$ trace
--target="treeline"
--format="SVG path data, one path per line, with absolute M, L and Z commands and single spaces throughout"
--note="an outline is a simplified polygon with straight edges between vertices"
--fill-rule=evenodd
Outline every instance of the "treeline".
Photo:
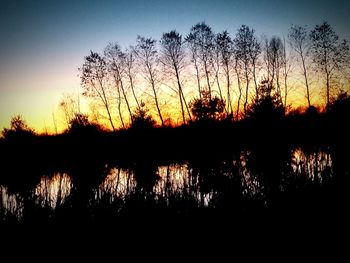
M 248 105 L 245 118 L 237 121 L 225 112 L 225 104 L 217 97 L 211 97 L 208 91 L 201 91 L 201 98 L 193 99 L 189 104 L 192 120 L 185 125 L 175 126 L 168 125 L 164 127 L 158 125 L 153 117 L 142 106 L 132 114 L 132 123 L 128 129 L 121 129 L 116 132 L 112 132 L 103 125 L 89 120 L 89 116 L 81 113 L 75 113 L 69 121 L 67 130 L 55 136 L 47 134 L 38 134 L 33 128 L 29 127 L 24 118 L 20 115 L 12 117 L 10 127 L 1 131 L 2 142 L 1 146 L 8 144 L 16 147 L 27 143 L 38 137 L 58 139 L 68 142 L 67 148 L 76 144 L 75 139 L 80 139 L 76 142 L 95 143 L 95 138 L 104 138 L 107 145 L 114 141 L 122 146 L 117 148 L 127 149 L 131 146 L 131 152 L 135 149 L 143 149 L 143 142 L 150 143 L 147 148 L 151 149 L 153 144 L 163 148 L 162 141 L 166 141 L 167 145 L 173 148 L 179 146 L 178 152 L 183 152 L 182 146 L 193 144 L 194 139 L 198 141 L 198 147 L 206 147 L 206 143 L 213 138 L 219 139 L 220 143 L 213 144 L 214 149 L 220 146 L 227 147 L 230 152 L 230 145 L 237 142 L 250 145 L 263 142 L 262 138 L 276 140 L 276 134 L 282 137 L 280 141 L 288 144 L 299 143 L 316 143 L 348 141 L 347 136 L 349 129 L 347 120 L 350 115 L 350 95 L 345 92 L 338 95 L 329 105 L 326 111 L 321 111 L 312 105 L 304 111 L 298 109 L 290 110 L 288 114 L 277 92 L 266 79 L 259 84 L 257 96 L 252 103 Z M 74 144 L 70 145 L 72 139 Z
M 178 215 L 203 216 L 203 212 L 214 216 L 239 214 L 256 219 L 249 213 L 276 215 L 283 211 L 294 211 L 298 217 L 308 211 L 324 211 L 325 203 L 331 208 L 339 207 L 341 212 L 346 204 L 349 181 L 349 156 L 348 151 L 350 146 L 348 118 L 350 114 L 350 96 L 343 92 L 329 106 L 325 112 L 319 112 L 312 105 L 303 113 L 293 110 L 287 115 L 276 90 L 266 81 L 259 84 L 257 99 L 247 107 L 247 117 L 238 121 L 228 118 L 219 99 L 205 91 L 189 106 L 193 120 L 186 125 L 157 127 L 154 118 L 143 110 L 133 113 L 133 123 L 129 129 L 112 132 L 89 120 L 87 115 L 76 113 L 65 132 L 57 135 L 37 135 L 20 116 L 12 117 L 10 128 L 3 129 L 0 141 L 1 157 L 0 191 L 4 197 L 0 202 L 0 222 L 17 222 L 19 218 L 12 218 L 6 207 L 11 207 L 11 199 L 6 197 L 7 193 L 18 198 L 21 209 L 16 210 L 23 222 L 86 222 L 104 222 L 109 220 L 139 218 L 143 215 L 154 216 Z M 54 175 L 59 172 L 72 178 L 72 194 L 54 209 L 50 207 L 50 196 L 46 195 L 41 199 L 36 197 L 36 190 L 43 175 Z M 171 164 L 189 164 L 189 185 L 179 191 L 161 191 L 161 196 L 152 188 L 157 185 L 158 167 L 167 166 L 169 172 Z M 126 197 L 117 198 L 107 193 L 96 194 L 112 167 L 131 172 L 135 177 L 135 187 L 128 191 Z M 247 175 L 262 188 L 265 196 L 245 195 L 244 181 Z M 291 153 L 296 149 L 301 149 L 305 154 L 305 162 L 292 158 Z M 207 193 L 214 196 L 208 207 L 204 205 L 204 197 Z M 187 189 L 195 189 L 196 200 L 186 194 Z M 49 193 L 51 187 L 44 176 L 44 190 Z M 319 168 L 325 160 L 330 164 L 324 169 Z M 297 166 L 297 170 L 290 170 L 293 160 Z M 251 173 L 240 173 L 245 166 Z M 232 213 L 232 207 L 237 207 L 237 213 Z M 65 181 L 61 175 L 59 185 Z M 271 203 L 266 207 L 266 199 Z
M 249 108 L 259 97 L 261 86 L 269 86 L 283 107 L 290 107 L 292 98 L 297 95 L 296 86 L 303 90 L 304 104 L 310 107 L 320 103 L 312 96 L 315 92 L 324 98 L 323 108 L 327 108 L 338 94 L 349 87 L 347 81 L 349 66 L 349 46 L 346 40 L 340 40 L 337 34 L 326 21 L 310 30 L 305 26 L 294 25 L 288 30 L 288 39 L 277 37 L 258 37 L 255 30 L 243 24 L 232 37 L 227 30 L 216 34 L 210 26 L 202 22 L 193 26 L 187 35 L 183 36 L 175 30 L 163 34 L 160 40 L 138 36 L 134 45 L 124 49 L 116 42 L 108 44 L 102 54 L 91 51 L 79 69 L 83 94 L 90 99 L 91 104 L 90 120 L 101 123 L 108 123 L 112 130 L 128 127 L 134 123 L 138 115 L 148 112 L 160 126 L 171 124 L 185 124 L 198 118 L 198 107 L 208 102 L 226 117 L 237 120 L 247 117 Z M 60 106 L 68 126 L 76 113 L 80 113 L 79 101 L 71 96 L 67 96 L 62 99 Z

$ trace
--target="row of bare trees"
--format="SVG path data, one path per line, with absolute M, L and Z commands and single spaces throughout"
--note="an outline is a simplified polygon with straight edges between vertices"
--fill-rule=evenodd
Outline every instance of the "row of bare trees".
M 210 100 L 216 93 L 225 103 L 225 113 L 238 119 L 246 115 L 250 100 L 258 98 L 259 80 L 264 79 L 275 88 L 281 103 L 287 107 L 290 85 L 288 79 L 293 72 L 293 77 L 302 76 L 307 106 L 312 106 L 310 87 L 310 77 L 316 75 L 324 79 L 326 95 L 326 107 L 330 104 L 333 81 L 348 69 L 349 61 L 349 46 L 345 40 L 341 40 L 327 22 L 317 25 L 309 32 L 305 26 L 294 25 L 290 28 L 287 41 L 276 36 L 259 38 L 254 30 L 245 25 L 241 26 L 232 38 L 227 31 L 215 34 L 210 26 L 202 22 L 193 26 L 187 36 L 183 38 L 181 34 L 174 30 L 163 34 L 159 42 L 152 38 L 138 36 L 135 45 L 124 50 L 116 43 L 109 43 L 102 54 L 92 52 L 84 58 L 84 62 L 80 69 L 81 83 L 84 91 L 83 95 L 92 98 L 103 108 L 112 129 L 116 129 L 115 118 L 112 112 L 118 113 L 120 126 L 124 128 L 133 123 L 133 112 L 142 108 L 145 100 L 155 111 L 162 126 L 166 124 L 164 113 L 168 111 L 180 113 L 183 124 L 192 120 L 190 103 L 197 95 L 200 100 L 205 91 Z M 172 104 L 165 110 L 170 98 L 176 98 L 177 104 Z
M 289 33 L 290 45 L 295 53 L 296 53 L 302 67 L 302 74 L 304 78 L 306 91 L 306 95 L 308 106 L 311 106 L 309 78 L 308 66 L 310 58 L 315 66 L 315 71 L 321 73 L 322 78 L 325 78 L 326 88 L 326 107 L 329 107 L 331 100 L 331 85 L 333 78 L 340 77 L 338 73 L 346 70 L 349 66 L 349 45 L 345 39 L 340 40 L 339 37 L 328 23 L 324 22 L 323 24 L 317 25 L 308 33 L 306 26 L 299 26 L 295 25 L 291 27 Z

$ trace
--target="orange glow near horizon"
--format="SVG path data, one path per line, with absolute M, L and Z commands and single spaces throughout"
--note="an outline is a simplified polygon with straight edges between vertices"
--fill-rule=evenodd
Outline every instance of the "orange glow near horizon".
M 1 128 L 9 127 L 11 117 L 17 114 L 21 114 L 28 123 L 30 127 L 34 128 L 36 132 L 54 134 L 56 124 L 57 132 L 62 132 L 67 126 L 63 113 L 59 108 L 59 102 L 62 97 L 62 93 L 60 89 L 52 90 L 39 90 L 26 94 L 14 94 L 18 97 L 13 105 L 10 98 L 8 104 L 3 105 L 2 114 L 0 120 Z M 161 111 L 165 120 L 170 120 L 172 124 L 177 125 L 182 123 L 178 95 L 166 85 L 162 85 L 159 90 L 159 96 L 161 107 Z M 291 80 L 289 84 L 291 88 L 289 92 L 287 102 L 293 109 L 306 106 L 305 91 L 300 80 L 296 80 L 293 84 Z M 145 91 L 139 91 L 138 98 L 144 102 L 155 120 L 159 123 L 159 120 L 150 92 Z M 187 103 L 192 99 L 198 96 L 197 87 L 188 81 L 184 86 L 184 90 Z M 316 106 L 324 106 L 323 88 L 318 92 L 313 84 L 312 91 L 312 103 Z M 89 104 L 92 100 L 81 96 L 81 112 L 88 114 L 93 118 Z M 237 98 L 237 88 L 234 82 L 231 87 L 231 98 L 234 108 L 236 112 Z M 112 115 L 116 127 L 120 127 L 120 119 L 115 105 L 112 105 Z M 122 103 L 123 117 L 127 124 L 130 118 L 124 102 Z M 110 128 L 108 121 L 101 117 L 98 122 L 108 128 Z M 129 96 L 132 109 L 136 109 L 136 104 L 132 96 Z M 226 90 L 225 83 L 222 81 L 221 88 L 226 99 Z M 104 107 L 98 107 L 99 114 L 104 116 Z M 218 88 L 214 85 L 213 89 L 213 94 L 218 95 Z M 254 91 L 254 87 L 250 87 L 250 94 L 252 95 Z M 137 84 L 144 86 L 148 86 L 141 81 Z M 77 92 L 82 92 L 81 87 Z
M 4 93 L 0 99 L 0 129 L 9 127 L 11 118 L 15 115 L 22 115 L 30 127 L 35 129 L 36 133 L 43 133 L 56 134 L 56 128 L 58 133 L 64 131 L 67 127 L 63 112 L 59 109 L 59 103 L 62 98 L 63 94 L 81 94 L 83 90 L 80 86 L 79 76 L 69 73 L 73 70 L 67 70 L 58 74 L 52 74 L 43 78 L 35 82 L 38 83 L 36 90 L 29 90 L 23 93 L 15 90 Z M 182 120 L 178 95 L 176 92 L 177 86 L 173 80 L 167 78 L 167 83 L 158 86 L 158 92 L 163 118 L 174 125 L 182 124 Z M 294 75 L 290 75 L 288 81 L 289 90 L 287 102 L 293 109 L 306 106 L 305 90 L 302 77 L 299 73 L 294 73 Z M 159 123 L 159 119 L 149 85 L 145 82 L 142 76 L 138 75 L 136 82 L 136 91 L 139 102 L 143 100 L 155 120 Z M 95 105 L 95 112 L 92 112 L 91 107 L 92 100 L 84 97 L 80 95 L 81 112 L 89 115 L 92 121 L 97 121 L 108 129 L 110 125 L 105 115 L 105 109 Z M 325 87 L 322 77 L 312 76 L 311 93 L 311 98 L 312 104 L 321 108 L 325 105 Z M 183 89 L 188 104 L 193 98 L 198 97 L 198 89 L 195 80 L 195 76 L 189 67 L 183 73 Z M 238 90 L 236 77 L 231 76 L 231 96 L 234 112 L 237 111 Z M 116 128 L 120 128 L 121 124 L 116 105 L 116 95 L 114 95 L 112 109 L 112 116 Z M 350 80 L 343 79 L 339 79 L 336 85 L 346 91 L 350 90 Z M 129 113 L 124 102 L 122 102 L 123 119 L 128 124 L 130 120 Z M 225 80 L 222 75 L 221 86 L 222 92 L 225 100 L 227 92 Z M 128 96 L 132 110 L 136 110 L 136 104 L 130 90 Z M 213 86 L 212 90 L 213 94 L 219 96 L 218 89 L 213 78 Z M 255 91 L 253 82 L 250 82 L 250 96 L 253 96 Z M 25 85 L 26 78 L 17 80 L 20 86 Z M 243 94 L 241 104 L 241 108 L 243 105 L 244 93 L 244 83 L 242 83 L 242 90 Z M 205 87 L 205 80 L 203 79 L 201 85 Z M 282 95 L 284 95 L 283 86 L 282 84 Z M 259 80 L 263 76 L 258 76 Z M 141 91 L 140 87 L 144 87 Z

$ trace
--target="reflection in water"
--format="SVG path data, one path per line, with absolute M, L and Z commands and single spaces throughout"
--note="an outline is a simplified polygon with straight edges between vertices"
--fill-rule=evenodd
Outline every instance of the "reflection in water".
M 36 201 L 39 205 L 43 207 L 47 207 L 56 208 L 57 206 L 62 204 L 69 195 L 71 191 L 72 187 L 72 182 L 70 177 L 66 173 L 60 174 L 62 173 L 56 173 L 52 176 L 43 176 L 38 184 L 35 189 L 35 197 Z
M 294 175 L 308 176 L 311 180 L 323 182 L 321 181 L 331 178 L 333 173 L 332 168 L 332 161 L 331 156 L 329 152 L 321 151 L 316 150 L 310 153 L 306 153 L 301 149 L 299 148 L 293 151 L 292 158 L 292 162 L 291 164 Z
M 104 180 L 99 187 L 95 197 L 98 199 L 102 196 L 106 195 L 107 194 L 111 196 L 111 201 L 113 201 L 116 197 L 120 198 L 124 198 L 126 195 L 130 193 L 130 191 L 136 187 L 136 183 L 130 170 L 124 169 L 112 168 Z
M 33 200 L 36 205 L 40 207 L 46 207 L 54 209 L 63 204 L 66 199 L 70 194 L 72 186 L 71 178 L 67 174 L 63 173 L 56 173 L 52 176 L 45 176 L 41 177 L 40 181 L 32 192 L 27 196 L 22 196 L 18 193 L 9 193 L 8 188 L 5 186 L 0 185 L 0 215 L 7 217 L 13 216 L 19 219 L 23 216 L 23 212 L 25 207 L 25 203 L 30 204 Z
M 18 193 L 14 194 L 10 194 L 7 187 L 0 185 L 0 215 L 6 217 L 10 216 L 14 216 L 20 219 L 23 212 L 23 199 Z
M 193 169 L 187 164 L 173 164 L 166 166 L 158 166 L 158 174 L 160 177 L 157 184 L 154 187 L 153 191 L 159 198 L 163 198 L 168 205 L 171 198 L 176 197 L 186 198 L 192 200 L 196 202 L 198 206 L 201 201 L 204 206 L 208 206 L 213 194 L 212 192 L 206 193 L 201 193 L 200 188 L 198 184 L 198 177 L 193 175 Z
M 248 150 L 244 151 L 241 151 L 240 155 L 238 160 L 234 160 L 233 163 L 234 166 L 238 167 L 238 173 L 240 176 L 242 180 L 243 190 L 243 195 L 252 197 L 257 195 L 261 195 L 262 193 L 263 187 L 258 179 L 258 177 L 253 175 L 248 167 L 248 161 L 250 160 L 250 156 L 252 152 Z
M 154 192 L 159 195 L 165 196 L 171 192 L 175 193 L 176 192 L 185 192 L 190 191 L 190 185 L 191 181 L 190 178 L 191 172 L 187 164 L 170 164 L 172 165 L 158 167 L 158 174 L 160 178 L 158 182 L 154 187 Z
M 322 184 L 333 176 L 331 153 L 319 150 L 307 152 L 299 148 L 289 152 L 289 159 L 274 160 L 279 156 L 274 154 L 272 159 L 267 155 L 262 159 L 269 164 L 257 162 L 257 158 L 263 158 L 254 152 L 249 150 L 241 151 L 239 155 L 228 160 L 213 162 L 191 162 L 163 165 L 159 166 L 142 163 L 138 166 L 127 168 L 113 167 L 99 186 L 94 189 L 86 189 L 93 194 L 89 204 L 103 200 L 110 204 L 117 201 L 123 206 L 132 196 L 157 203 L 167 207 L 179 205 L 181 208 L 187 205 L 191 207 L 221 207 L 225 206 L 229 207 L 238 200 L 242 199 L 261 200 L 265 199 L 269 183 L 274 182 L 267 176 L 278 176 L 277 189 L 283 190 L 288 178 L 298 178 Z M 8 188 L 0 184 L 0 217 L 11 215 L 21 219 L 26 204 L 32 202 L 36 207 L 55 209 L 64 204 L 67 198 L 80 199 L 80 195 L 72 191 L 74 183 L 68 174 L 58 172 L 48 176 L 42 176 L 40 181 L 28 196 L 22 196 L 18 193 L 9 193 Z

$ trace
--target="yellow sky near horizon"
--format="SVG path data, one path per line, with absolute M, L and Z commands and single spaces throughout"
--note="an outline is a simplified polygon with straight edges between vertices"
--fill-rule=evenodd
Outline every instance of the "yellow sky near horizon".
M 30 127 L 34 128 L 36 132 L 41 133 L 47 132 L 54 133 L 56 124 L 58 132 L 64 130 L 67 126 L 63 113 L 59 108 L 59 104 L 64 94 L 79 94 L 83 92 L 78 74 L 78 67 L 67 56 L 61 63 L 52 65 L 44 62 L 45 58 L 38 58 L 33 65 L 28 61 L 20 62 L 19 72 L 9 71 L 0 71 L 1 84 L 0 109 L 0 130 L 10 126 L 11 117 L 21 114 Z M 170 118 L 175 125 L 182 122 L 178 96 L 175 91 L 177 87 L 174 81 L 168 78 L 163 80 L 163 84 L 159 89 L 160 103 L 164 119 Z M 306 102 L 304 84 L 300 69 L 296 65 L 288 78 L 289 91 L 287 104 L 295 107 L 304 106 Z M 139 73 L 135 81 L 138 100 L 146 102 L 155 120 L 159 120 L 152 98 L 152 91 Z M 182 80 L 187 103 L 198 95 L 196 80 L 191 64 L 183 71 Z M 325 84 L 321 76 L 309 75 L 312 103 L 320 106 L 324 105 Z M 235 112 L 238 94 L 237 81 L 232 72 L 231 83 L 231 93 Z M 91 100 L 80 95 L 81 105 L 81 112 L 86 113 L 91 113 L 90 106 Z M 119 115 L 114 103 L 112 113 L 116 128 L 120 126 Z M 129 115 L 124 102 L 122 106 L 124 119 L 128 121 Z M 226 83 L 223 77 L 220 84 L 225 98 L 226 98 Z M 136 105 L 130 91 L 128 97 L 131 105 L 134 110 Z M 218 95 L 215 79 L 212 77 L 213 92 Z M 344 89 L 349 90 L 350 78 L 342 84 Z M 109 123 L 103 117 L 98 120 L 109 128 Z M 250 82 L 250 93 L 254 94 L 254 83 Z M 106 115 L 103 108 L 99 107 L 100 115 Z M 258 80 L 262 78 L 264 74 L 260 72 Z M 206 86 L 206 82 L 203 77 L 202 86 Z M 242 92 L 245 93 L 244 83 L 242 83 Z M 30 83 L 30 88 L 26 89 L 27 83 Z M 114 91 L 114 102 L 117 97 Z
M 83 93 L 79 83 L 80 81 L 78 76 L 71 78 L 60 78 L 58 75 L 58 81 L 51 85 L 44 80 L 39 84 L 35 90 L 31 90 L 27 92 L 13 90 L 8 93 L 4 93 L 1 98 L 0 110 L 1 114 L 0 119 L 0 128 L 9 127 L 10 123 L 11 117 L 18 114 L 22 115 L 30 127 L 34 128 L 36 132 L 41 133 L 47 132 L 51 134 L 55 133 L 55 124 L 59 133 L 67 127 L 63 112 L 59 108 L 59 104 L 64 94 L 68 95 L 73 94 L 75 95 Z M 180 106 L 177 95 L 168 85 L 164 85 L 159 89 L 160 101 L 162 106 L 161 110 L 165 119 L 170 117 L 174 124 L 181 124 Z M 291 77 L 289 83 L 291 90 L 289 91 L 287 104 L 295 108 L 306 105 L 305 94 L 301 78 L 295 78 Z M 152 114 L 156 121 L 158 121 L 158 117 L 151 97 L 147 91 L 139 91 L 138 95 L 138 99 L 147 102 L 147 106 Z M 317 83 L 313 82 L 312 87 L 312 100 L 315 105 L 323 105 L 323 90 L 318 90 L 314 87 Z M 81 107 L 81 112 L 91 114 L 89 104 L 93 101 L 80 95 Z M 197 96 L 197 87 L 189 88 L 188 82 L 185 89 L 187 103 L 193 98 Z M 232 82 L 231 92 L 234 109 L 236 112 L 237 96 L 237 86 L 234 78 Z M 112 113 L 113 120 L 118 128 L 121 126 L 118 112 L 114 102 Z M 128 122 L 129 116 L 125 103 L 122 104 L 124 122 Z M 110 127 L 109 122 L 103 117 L 98 120 L 108 128 Z M 136 104 L 132 96 L 129 94 L 130 105 L 135 110 Z M 100 115 L 106 115 L 103 107 L 98 107 Z M 221 82 L 224 98 L 226 93 L 225 83 Z M 213 89 L 214 94 L 218 94 L 216 86 Z M 252 95 L 255 91 L 252 86 L 250 89 Z M 50 88 L 45 88 L 50 85 Z

